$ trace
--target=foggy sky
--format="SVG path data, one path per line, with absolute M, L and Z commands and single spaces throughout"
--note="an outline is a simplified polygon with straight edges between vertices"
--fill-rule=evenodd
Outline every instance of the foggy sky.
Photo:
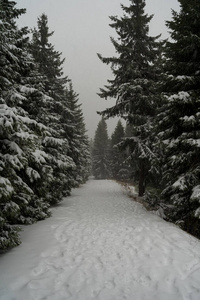
M 18 8 L 26 8 L 27 12 L 19 18 L 18 23 L 19 27 L 26 26 L 32 28 L 37 26 L 37 18 L 44 12 L 48 17 L 48 23 L 50 31 L 54 31 L 54 35 L 50 38 L 50 42 L 55 46 L 55 50 L 62 52 L 62 58 L 65 58 L 64 68 L 64 72 L 72 81 L 75 92 L 79 94 L 79 102 L 82 103 L 82 107 L 89 138 L 93 138 L 100 116 L 95 113 L 115 104 L 114 100 L 109 100 L 100 99 L 98 95 L 99 89 L 105 85 L 108 79 L 112 78 L 110 67 L 102 63 L 95 53 L 101 53 L 104 57 L 115 56 L 115 50 L 110 40 L 110 37 L 116 37 L 115 30 L 109 27 L 110 21 L 109 17 L 114 15 L 121 16 L 123 12 L 119 4 L 129 5 L 129 0 L 46 0 L 15 0 Z M 163 39 L 168 37 L 168 30 L 164 22 L 171 19 L 171 9 L 179 11 L 179 5 L 177 0 L 146 0 L 146 13 L 151 14 L 155 14 L 150 24 L 150 35 L 155 36 L 161 33 Z M 107 120 L 108 131 L 111 135 L 116 125 L 116 120 Z

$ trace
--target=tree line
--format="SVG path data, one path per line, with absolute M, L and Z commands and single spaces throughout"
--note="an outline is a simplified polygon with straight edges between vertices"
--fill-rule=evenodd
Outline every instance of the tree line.
M 31 224 L 50 216 L 50 206 L 60 202 L 62 198 L 69 195 L 72 188 L 76 187 L 87 180 L 90 170 L 90 160 L 89 143 L 86 133 L 83 115 L 78 95 L 73 89 L 72 81 L 63 75 L 63 64 L 62 53 L 58 52 L 48 39 L 54 34 L 49 31 L 47 15 L 43 14 L 38 18 L 37 27 L 31 30 L 26 27 L 19 29 L 15 21 L 20 15 L 25 13 L 26 9 L 17 9 L 15 1 L 0 0 L 0 249 L 9 248 L 20 244 L 19 224 Z
M 170 40 L 161 40 L 160 36 L 153 37 L 149 35 L 149 23 L 153 17 L 145 14 L 145 0 L 130 0 L 130 6 L 121 5 L 123 17 L 111 16 L 111 26 L 117 33 L 117 39 L 110 38 L 116 53 L 115 57 L 104 57 L 98 53 L 99 60 L 111 67 L 113 78 L 108 80 L 106 85 L 100 89 L 99 96 L 104 99 L 115 98 L 116 102 L 114 106 L 98 113 L 103 117 L 97 127 L 92 150 L 93 175 L 98 179 L 112 178 L 119 180 L 133 180 L 138 186 L 138 192 L 152 209 L 161 209 L 166 220 L 171 221 L 195 236 L 200 237 L 200 54 L 200 1 L 178 0 L 180 4 L 180 12 L 172 11 L 172 20 L 166 22 L 170 35 Z M 78 96 L 73 88 L 72 81 L 64 75 L 62 53 L 58 52 L 48 39 L 54 34 L 48 30 L 48 17 L 44 14 L 38 18 L 37 27 L 31 30 L 26 27 L 19 29 L 16 24 L 16 20 L 26 9 L 16 9 L 15 1 L 0 0 L 0 248 L 5 249 L 18 245 L 20 240 L 18 224 L 30 224 L 50 216 L 50 206 L 60 202 L 62 198 L 70 194 L 71 189 L 86 181 L 90 172 L 90 156 L 83 115 Z M 109 140 L 105 120 L 116 116 L 124 119 L 126 126 L 119 122 Z
M 93 154 L 93 172 L 96 178 L 108 176 L 117 178 L 127 176 L 138 183 L 139 196 L 143 196 L 152 209 L 162 209 L 166 220 L 174 222 L 183 229 L 200 238 L 200 29 L 200 2 L 195 0 L 178 0 L 180 7 L 179 13 L 172 10 L 172 20 L 166 22 L 170 35 L 170 40 L 161 40 L 160 36 L 153 37 L 149 35 L 149 24 L 153 16 L 145 13 L 145 0 L 130 0 L 129 6 L 121 5 L 123 17 L 111 16 L 111 27 L 117 32 L 117 39 L 110 38 L 116 52 L 116 57 L 104 57 L 100 54 L 97 55 L 104 64 L 109 65 L 113 74 L 113 78 L 108 80 L 106 85 L 100 89 L 99 96 L 104 99 L 115 98 L 116 102 L 114 106 L 99 113 L 103 118 L 97 129 L 94 141 Z M 105 119 L 118 116 L 125 120 L 129 133 L 123 136 L 120 142 L 112 149 L 110 169 L 108 168 L 109 152 L 105 142 L 108 138 L 104 136 L 99 142 L 98 136 L 105 126 Z M 120 163 L 121 167 L 115 172 L 115 167 Z M 115 141 L 115 133 L 111 139 L 111 144 Z M 121 157 L 117 151 L 121 148 Z M 119 175 L 120 168 L 123 172 Z
M 103 117 L 99 122 L 96 130 L 94 139 L 91 146 L 92 168 L 92 172 L 93 176 L 97 179 L 112 179 L 122 181 L 130 180 L 133 176 L 131 174 L 133 171 L 130 166 L 128 159 L 128 154 L 126 150 L 120 149 L 120 144 L 127 136 L 128 132 L 127 128 L 125 129 L 120 119 L 119 120 L 114 131 L 111 136 L 111 138 L 109 138 L 108 134 L 106 121 Z

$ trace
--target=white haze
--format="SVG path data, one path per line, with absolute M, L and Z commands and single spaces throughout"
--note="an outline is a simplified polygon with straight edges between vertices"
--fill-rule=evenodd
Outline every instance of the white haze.
M 75 92 L 79 94 L 80 103 L 82 103 L 82 107 L 88 132 L 89 137 L 93 138 L 100 116 L 95 113 L 115 104 L 115 99 L 109 100 L 100 99 L 98 95 L 99 89 L 105 85 L 108 79 L 112 79 L 112 74 L 109 66 L 104 65 L 98 58 L 96 53 L 101 53 L 104 57 L 115 56 L 115 50 L 110 40 L 110 36 L 116 37 L 115 30 L 109 27 L 110 20 L 109 16 L 115 15 L 119 16 L 123 14 L 120 4 L 129 5 L 129 1 L 105 0 L 61 0 L 57 1 L 53 0 L 16 0 L 17 7 L 27 9 L 27 13 L 19 18 L 18 22 L 19 26 L 27 26 L 32 28 L 37 26 L 37 18 L 43 13 L 47 14 L 48 18 L 50 31 L 55 31 L 50 41 L 54 45 L 56 50 L 61 52 L 66 59 L 64 65 L 64 73 L 72 80 Z M 179 11 L 179 5 L 177 0 L 146 0 L 146 13 L 155 15 L 150 24 L 150 35 L 155 36 L 161 33 L 163 39 L 168 37 L 167 27 L 165 25 L 165 20 L 171 20 L 171 9 Z M 113 132 L 117 120 L 107 120 L 109 135 Z

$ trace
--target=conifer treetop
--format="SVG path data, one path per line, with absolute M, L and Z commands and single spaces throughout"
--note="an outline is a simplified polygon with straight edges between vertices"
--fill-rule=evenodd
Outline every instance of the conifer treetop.
M 145 115 L 152 115 L 154 110 L 155 95 L 154 94 L 153 82 L 155 82 L 158 75 L 155 65 L 160 53 L 160 43 L 158 40 L 159 36 L 153 37 L 149 36 L 149 23 L 153 16 L 145 14 L 145 1 L 141 0 L 132 0 L 129 7 L 122 5 L 124 15 L 119 18 L 115 16 L 110 17 L 112 24 L 109 25 L 115 29 L 118 35 L 117 39 L 111 38 L 111 41 L 115 48 L 118 57 L 109 57 L 105 58 L 101 54 L 97 54 L 101 61 L 106 64 L 111 66 L 111 70 L 114 76 L 114 79 L 108 80 L 108 84 L 101 88 L 98 94 L 101 98 L 116 98 L 116 105 L 100 113 L 105 117 L 109 117 L 120 116 L 125 119 L 130 118 L 140 124 L 146 121 L 143 117 Z

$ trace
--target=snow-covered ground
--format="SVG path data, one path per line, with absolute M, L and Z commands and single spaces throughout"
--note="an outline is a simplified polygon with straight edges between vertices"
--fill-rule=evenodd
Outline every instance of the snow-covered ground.
M 46 220 L 24 228 L 22 235 L 23 244 L 7 253 L 0 255 L 0 300 L 6 300 L 137 300 L 200 300 L 200 241 L 182 231 L 175 226 L 167 223 L 157 216 L 145 210 L 142 205 L 131 200 L 126 194 L 125 190 L 115 182 L 109 181 L 98 181 L 92 180 L 79 189 L 75 189 L 70 197 L 66 198 L 61 204 L 53 209 L 53 216 Z

